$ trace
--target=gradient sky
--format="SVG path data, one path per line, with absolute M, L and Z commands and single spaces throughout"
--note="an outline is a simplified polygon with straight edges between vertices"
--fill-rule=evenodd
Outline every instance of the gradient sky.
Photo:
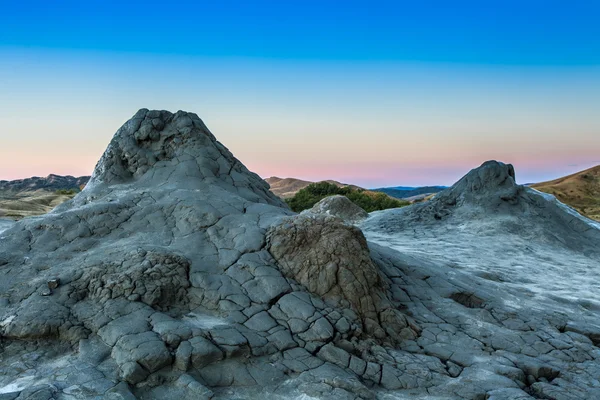
M 540 181 L 568 174 L 600 163 L 600 1 L 308 1 L 129 2 L 56 0 L 3 2 L 0 23 L 0 180 L 52 174 L 89 175 L 116 130 L 140 108 L 195 111 L 213 132 L 244 164 L 262 176 L 296 177 L 310 180 L 333 179 L 369 187 L 404 185 L 451 184 L 470 169 L 491 158 L 515 164 L 519 183 Z

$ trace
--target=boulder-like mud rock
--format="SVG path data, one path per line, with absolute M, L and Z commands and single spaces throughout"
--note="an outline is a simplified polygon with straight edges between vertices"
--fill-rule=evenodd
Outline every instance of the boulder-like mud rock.
M 340 195 L 335 195 L 333 196 L 329 196 L 316 203 L 310 210 L 304 211 L 318 214 L 324 214 L 337 217 L 349 223 L 353 223 L 361 221 L 368 217 L 368 213 L 360 207 L 352 202 L 347 197 Z
M 360 229 L 343 223 L 340 219 L 322 214 L 307 213 L 285 219 L 270 229 L 267 235 L 267 248 L 278 263 L 284 275 L 304 285 L 310 292 L 334 303 L 344 306 L 351 305 L 353 310 L 357 311 L 364 321 L 366 332 L 381 340 L 387 337 L 398 340 L 402 337 L 414 338 L 415 334 L 408 326 L 406 318 L 398 311 L 393 308 L 387 296 L 385 284 L 371 258 L 367 243 Z

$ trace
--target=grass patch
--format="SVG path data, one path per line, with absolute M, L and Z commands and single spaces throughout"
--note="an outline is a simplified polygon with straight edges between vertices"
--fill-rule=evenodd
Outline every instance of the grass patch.
M 59 189 L 55 191 L 56 194 L 61 195 L 74 195 L 80 192 L 76 189 Z
M 320 182 L 311 184 L 297 192 L 295 196 L 285 200 L 292 210 L 296 212 L 311 208 L 318 202 L 326 197 L 336 195 L 341 195 L 345 196 L 354 203 L 368 212 L 393 208 L 403 207 L 411 204 L 410 202 L 392 198 L 385 193 L 356 189 L 349 187 L 339 187 L 333 184 L 326 182 Z

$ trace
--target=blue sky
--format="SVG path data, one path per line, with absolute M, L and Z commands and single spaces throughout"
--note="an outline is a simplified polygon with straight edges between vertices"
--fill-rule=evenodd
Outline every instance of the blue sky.
M 532 65 L 598 65 L 600 61 L 600 27 L 597 21 L 600 10 L 600 3 L 596 1 L 399 1 L 296 1 L 284 2 L 268 1 L 170 2 L 144 1 L 58 1 L 49 2 L 35 1 L 5 2 L 0 20 L 0 33 L 3 45 L 60 49 L 74 49 L 222 57 L 253 57 L 275 59 L 436 62 L 471 64 Z
M 0 180 L 55 173 L 88 174 L 117 128 L 141 107 L 198 112 L 216 136 L 250 168 L 263 176 L 292 176 L 308 179 L 336 179 L 369 186 L 392 185 L 450 184 L 469 169 L 492 157 L 514 163 L 523 182 L 548 179 L 600 163 L 600 30 L 600 1 L 548 1 L 292 2 L 154 2 L 66 1 L 44 2 L 5 2 L 0 19 L 0 116 L 4 145 L 0 150 Z

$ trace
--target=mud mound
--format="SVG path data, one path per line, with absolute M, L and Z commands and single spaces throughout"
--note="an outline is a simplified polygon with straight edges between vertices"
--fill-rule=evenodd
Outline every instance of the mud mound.
M 366 334 L 381 340 L 390 339 L 390 343 L 399 342 L 403 339 L 415 339 L 418 328 L 411 330 L 408 321 L 399 311 L 395 310 L 387 296 L 386 287 L 376 266 L 371 259 L 370 252 L 363 234 L 358 228 L 344 224 L 339 219 L 321 215 L 312 215 L 309 213 L 285 219 L 278 225 L 271 228 L 267 235 L 267 248 L 277 261 L 284 275 L 301 283 L 312 293 L 343 307 L 349 306 L 358 313 L 363 321 Z
M 428 202 L 416 204 L 402 209 L 377 213 L 365 223 L 364 227 L 371 227 L 388 233 L 409 229 L 412 224 L 423 224 L 435 226 L 444 226 L 451 230 L 453 226 L 459 226 L 487 236 L 502 233 L 508 233 L 532 240 L 543 241 L 585 252 L 597 252 L 600 238 L 599 224 L 579 214 L 571 208 L 561 203 L 552 196 L 516 183 L 514 169 L 512 165 L 494 161 L 487 161 L 479 167 L 472 170 L 451 187 L 439 193 Z
M 266 231 L 292 215 L 285 203 L 270 192 L 265 181 L 245 168 L 212 134 L 194 113 L 141 110 L 118 130 L 82 192 L 49 214 L 20 221 L 2 233 L 0 241 L 0 339 L 1 347 L 0 393 L 35 391 L 37 398 L 72 396 L 80 398 L 136 395 L 151 398 L 208 398 L 221 387 L 240 386 L 264 387 L 285 380 L 286 375 L 335 368 L 378 386 L 383 364 L 364 360 L 357 349 L 352 356 L 356 363 L 370 367 L 354 371 L 342 361 L 347 353 L 336 345 L 347 342 L 346 348 L 367 348 L 371 340 L 391 343 L 394 323 L 408 324 L 389 300 L 369 303 L 368 285 L 378 280 L 363 237 L 354 251 L 343 255 L 340 271 L 352 264 L 370 267 L 369 279 L 359 281 L 360 294 L 349 293 L 346 278 L 326 293 L 298 273 L 291 273 L 272 256 L 267 245 Z M 322 220 L 319 228 L 333 232 L 332 242 L 351 248 L 354 242 L 340 243 L 347 226 L 337 221 Z M 354 388 L 333 386 L 338 393 L 370 392 L 357 380 Z M 380 298 L 388 299 L 384 284 L 378 284 Z M 26 359 L 30 369 L 14 367 Z M 316 262 L 311 273 L 327 266 Z M 359 238 L 355 227 L 349 239 Z
M 324 214 L 337 217 L 347 222 L 352 223 L 358 222 L 368 217 L 368 213 L 360 207 L 352 202 L 347 197 L 340 195 L 335 195 L 326 197 L 314 205 L 308 212 L 319 214 Z

